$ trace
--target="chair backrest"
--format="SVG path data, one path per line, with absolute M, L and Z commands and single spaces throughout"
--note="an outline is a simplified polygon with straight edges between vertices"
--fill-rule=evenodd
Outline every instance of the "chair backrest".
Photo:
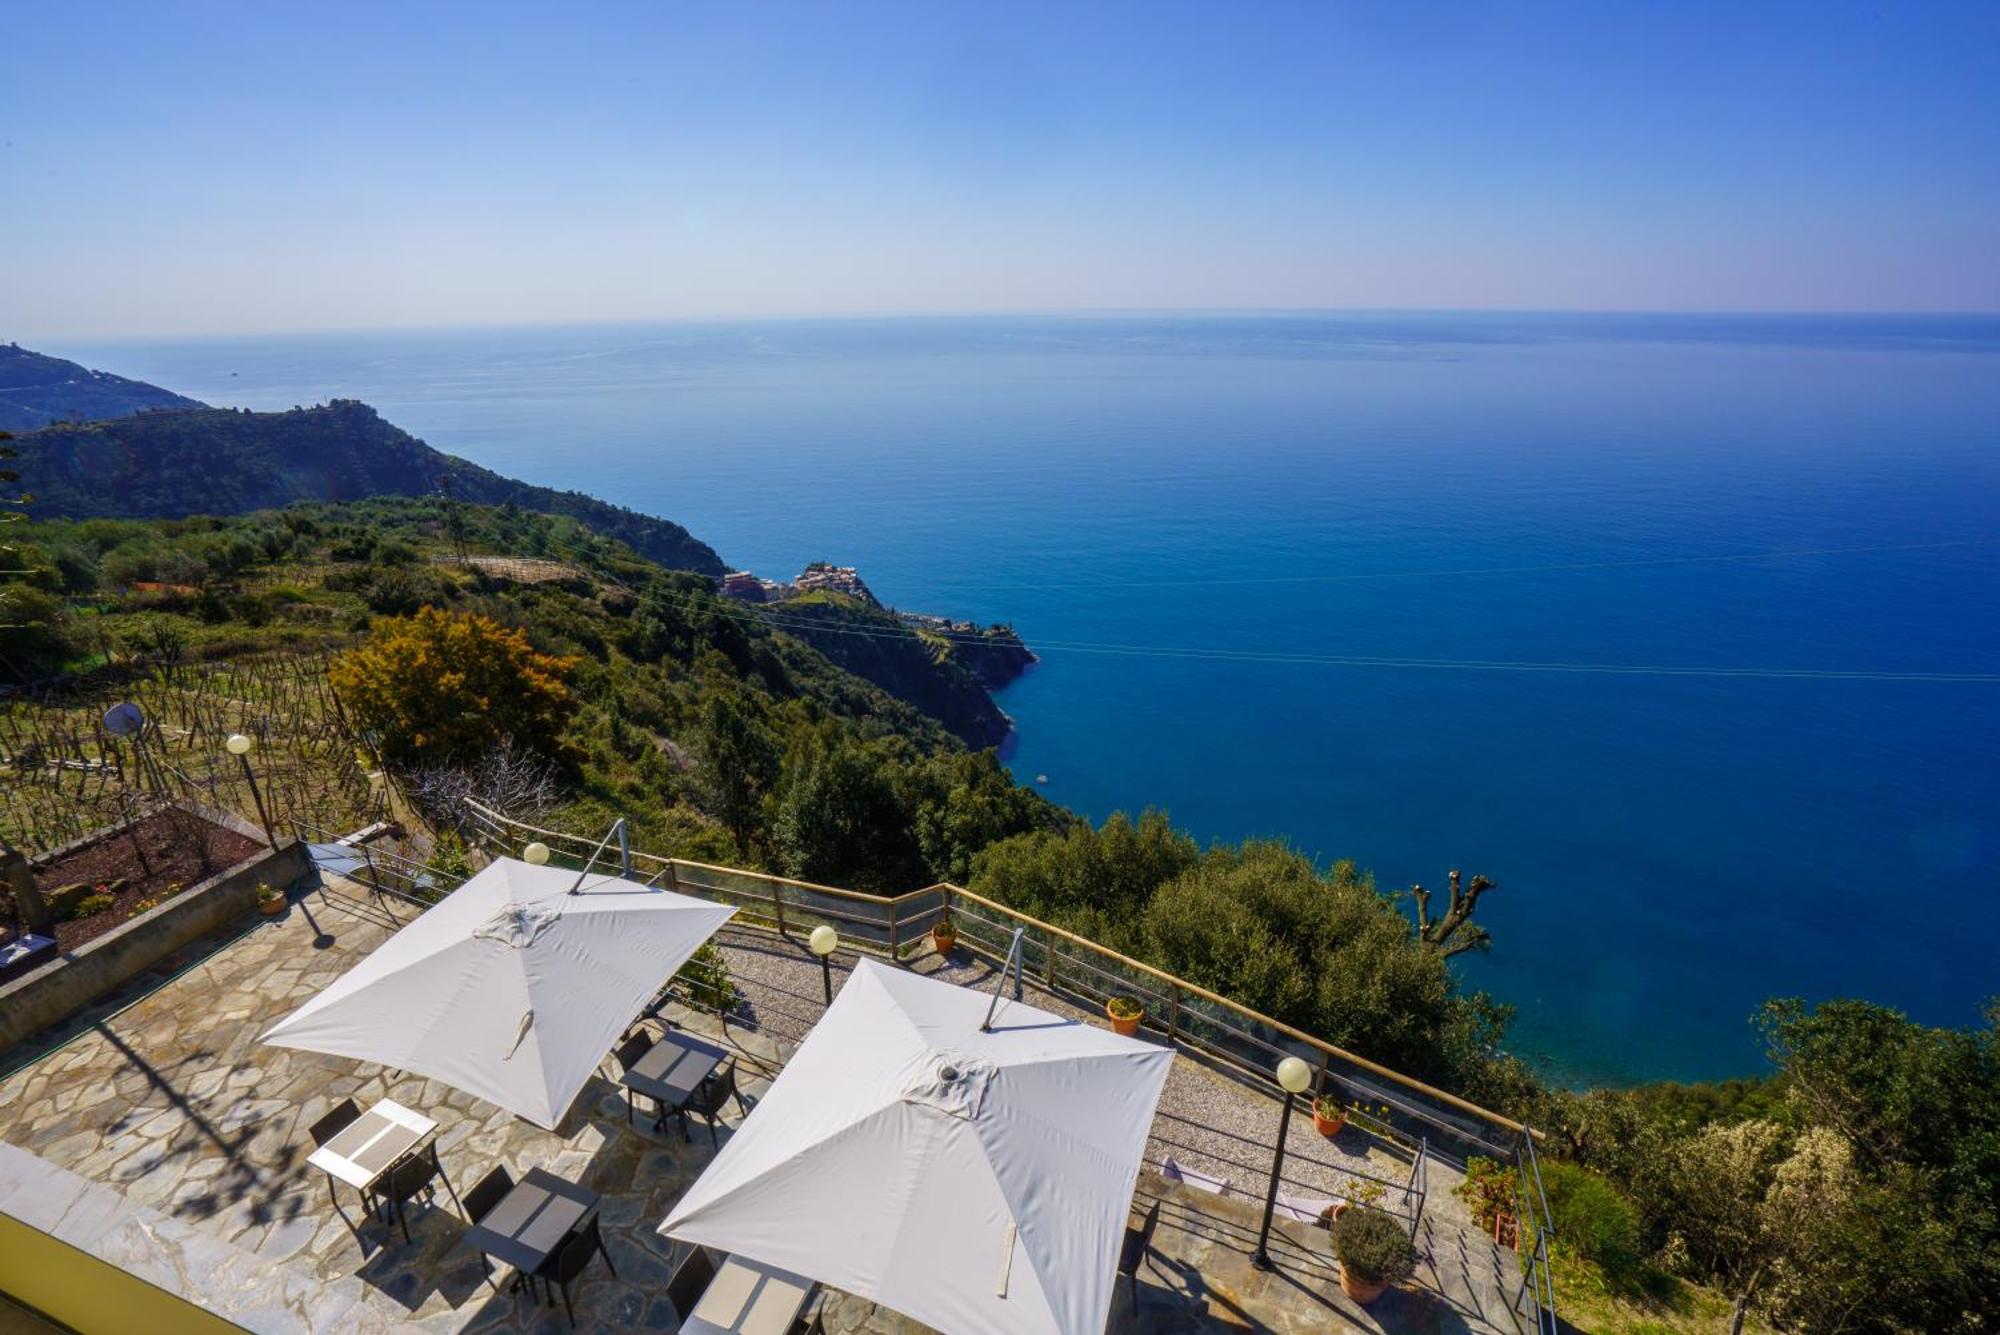
M 468 1217 L 474 1224 L 484 1218 L 513 1188 L 513 1181 L 506 1165 L 499 1165 L 490 1171 L 463 1196 L 463 1204 Z
M 593 1254 L 603 1247 L 600 1234 L 598 1216 L 593 1212 L 582 1227 L 571 1234 L 562 1245 L 555 1262 L 552 1275 L 558 1282 L 567 1284 L 584 1270 Z
M 714 1254 L 706 1247 L 697 1246 L 678 1265 L 667 1287 L 667 1295 L 684 1323 L 715 1276 L 717 1263 Z
M 652 1048 L 654 1041 L 649 1033 L 642 1031 L 623 1041 L 615 1051 L 615 1057 L 622 1070 L 630 1070 L 633 1065 Z
M 310 1126 L 309 1134 L 316 1147 L 323 1146 L 341 1131 L 361 1117 L 360 1109 L 352 1098 L 347 1098 Z
M 710 1077 L 696 1094 L 694 1102 L 697 1109 L 705 1115 L 717 1114 L 727 1101 L 736 1094 L 736 1069 L 733 1061 L 727 1063 Z
M 1133 1275 L 1150 1247 L 1160 1214 L 1160 1201 L 1155 1199 L 1138 1226 L 1128 1225 L 1123 1240 L 1117 1273 L 1121 1275 Z
M 1150 1246 L 1159 1221 L 1161 1202 L 1156 1198 L 1146 1213 L 1138 1231 L 1140 1240 L 1145 1245 Z
M 400 1201 L 406 1200 L 431 1182 L 437 1175 L 437 1166 L 427 1154 L 417 1154 L 405 1159 L 394 1167 L 384 1179 L 384 1191 L 393 1199 Z

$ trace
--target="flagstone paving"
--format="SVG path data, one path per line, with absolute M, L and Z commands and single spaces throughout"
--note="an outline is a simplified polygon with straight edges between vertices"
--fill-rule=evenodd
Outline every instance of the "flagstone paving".
M 26 1045 L 0 1055 L 0 1138 L 200 1235 L 281 1268 L 287 1304 L 237 1315 L 251 1329 L 316 1329 L 321 1320 L 301 1314 L 336 1306 L 349 1327 L 448 1331 L 568 1330 L 560 1308 L 543 1308 L 488 1284 L 448 1194 L 411 1213 L 409 1243 L 306 1164 L 309 1126 L 341 1100 L 390 1097 L 439 1121 L 438 1150 L 451 1184 L 461 1193 L 493 1166 L 543 1168 L 603 1193 L 602 1226 L 616 1274 L 595 1262 L 574 1290 L 579 1329 L 676 1330 L 679 1319 L 664 1294 L 675 1246 L 653 1230 L 713 1155 L 707 1135 L 628 1127 L 624 1098 L 610 1079 L 593 1079 L 562 1126 L 550 1133 L 439 1082 L 338 1058 L 260 1044 L 257 1036 L 389 936 L 410 911 L 388 908 L 337 882 L 331 899 L 311 894 L 172 977 L 159 976 L 73 1022 L 46 1054 Z M 1513 1262 L 1468 1228 L 1434 1169 L 1418 1281 L 1364 1311 L 1340 1298 L 1324 1230 L 1281 1222 L 1272 1245 L 1280 1269 L 1268 1275 L 1248 1267 L 1261 1203 L 1239 1168 L 1236 1189 L 1222 1198 L 1142 1175 L 1137 1204 L 1163 1203 L 1154 1259 L 1142 1277 L 1136 1311 L 1122 1283 L 1110 1328 L 1117 1332 L 1247 1330 L 1515 1331 L 1530 1326 L 1505 1308 Z M 673 1011 L 687 1026 L 721 1034 L 740 1054 L 744 1089 L 753 1102 L 820 1005 L 818 969 L 802 948 L 745 929 L 723 939 L 756 1026 Z M 827 1295 L 825 1327 L 840 1334 L 922 1330 L 849 1295 Z M 1182 1145 L 1183 1163 L 1206 1163 L 1184 1126 L 1155 1124 L 1155 1139 Z M 1182 1058 L 1173 1079 L 1215 1082 L 1219 1076 Z M 1323 1173 L 1336 1173 L 1349 1157 L 1322 1149 Z

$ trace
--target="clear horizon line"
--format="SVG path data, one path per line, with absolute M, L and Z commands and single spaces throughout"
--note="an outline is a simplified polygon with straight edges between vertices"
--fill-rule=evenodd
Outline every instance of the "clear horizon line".
M 739 314 L 690 314 L 597 318 L 584 317 L 541 320 L 455 321 L 181 330 L 168 332 L 106 332 L 19 337 L 7 334 L 7 341 L 23 348 L 64 341 L 73 344 L 283 338 L 363 334 L 493 332 L 509 330 L 623 328 L 674 326 L 946 321 L 990 319 L 1105 320 L 1139 318 L 1434 317 L 1516 317 L 1590 319 L 1639 318 L 1683 318 L 1725 320 L 1785 319 L 2000 320 L 2000 310 L 1977 309 L 1616 307 L 1302 306 L 1196 306 L 1040 308 L 1021 307 L 926 311 L 892 310 Z

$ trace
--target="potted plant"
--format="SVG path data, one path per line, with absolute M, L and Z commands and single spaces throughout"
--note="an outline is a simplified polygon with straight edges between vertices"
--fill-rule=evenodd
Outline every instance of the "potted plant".
M 1516 1169 L 1489 1158 L 1474 1156 L 1468 1160 L 1466 1177 L 1453 1191 L 1467 1203 L 1480 1227 L 1504 1245 L 1517 1232 L 1512 1208 L 1517 1196 L 1518 1173 Z
M 256 899 L 260 913 L 266 916 L 274 916 L 282 912 L 286 905 L 284 893 L 265 883 L 259 883 L 256 892 Z
M 957 938 L 956 928 L 947 912 L 931 929 L 930 936 L 935 952 L 941 956 L 948 956 L 954 948 Z
M 1347 1112 L 1346 1107 L 1336 1092 L 1329 1090 L 1316 1097 L 1313 1103 L 1313 1119 L 1316 1130 L 1324 1137 L 1333 1138 L 1344 1128 Z
M 1136 999 L 1125 996 L 1114 996 L 1106 1002 L 1106 1012 L 1117 1034 L 1129 1037 L 1137 1035 L 1144 1016 L 1144 1009 Z
M 1371 1206 L 1356 1206 L 1337 1215 L 1332 1228 L 1332 1242 L 1344 1294 L 1363 1306 L 1379 1298 L 1388 1287 L 1408 1277 L 1415 1270 L 1415 1249 L 1402 1221 Z
M 1373 1179 L 1350 1177 L 1342 1185 L 1341 1190 L 1347 1202 L 1364 1207 L 1375 1206 L 1385 1194 L 1385 1189 L 1382 1183 Z

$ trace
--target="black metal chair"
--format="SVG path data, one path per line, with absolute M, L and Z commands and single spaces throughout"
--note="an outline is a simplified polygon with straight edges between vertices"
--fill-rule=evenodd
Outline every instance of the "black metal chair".
M 680 1116 L 685 1139 L 692 1140 L 686 1119 L 690 1114 L 703 1118 L 710 1130 L 712 1145 L 719 1146 L 718 1129 L 723 1105 L 733 1098 L 741 1113 L 747 1113 L 747 1107 L 737 1087 L 735 1063 L 731 1061 L 726 1063 L 701 1084 L 684 1104 L 676 1112 Z
M 361 1111 L 353 1098 L 346 1098 L 310 1126 L 309 1134 L 316 1147 L 322 1147 L 361 1116 Z
M 648 1032 L 641 1030 L 628 1036 L 615 1051 L 614 1056 L 622 1073 L 630 1070 L 654 1045 L 654 1040 Z M 625 1090 L 628 1112 L 628 1126 L 634 1124 L 634 1102 L 638 1092 L 626 1085 Z M 656 1121 L 662 1115 L 656 1101 Z
M 362 1115 L 358 1106 L 352 1098 L 347 1098 L 309 1126 L 309 1135 L 316 1148 L 323 1147 Z M 334 1178 L 330 1173 L 326 1175 L 330 1198 L 339 1211 Z M 375 1201 L 371 1194 L 363 1191 L 364 1206 L 372 1212 L 375 1208 Z
M 427 1203 L 434 1202 L 434 1184 L 442 1179 L 442 1170 L 434 1154 L 419 1154 L 402 1159 L 383 1176 L 380 1194 L 386 1203 L 391 1205 L 406 1242 L 411 1239 L 405 1207 L 407 1202 L 420 1197 Z
M 502 1164 L 494 1168 L 469 1190 L 463 1201 L 466 1217 L 470 1224 L 477 1225 L 500 1203 L 513 1188 L 514 1184 L 508 1169 Z M 490 1258 L 481 1253 L 482 1271 L 488 1281 L 497 1287 Z M 518 1287 L 523 1277 L 517 1273 L 514 1284 Z
M 602 1254 L 613 1277 L 617 1274 L 601 1235 L 597 1213 L 592 1212 L 581 1227 L 571 1232 L 552 1255 L 536 1271 L 537 1276 L 561 1290 L 565 1311 L 573 1328 L 575 1322 L 569 1286 L 582 1274 L 593 1254 Z
M 679 1262 L 665 1289 L 680 1321 L 684 1324 L 716 1275 L 719 1263 L 718 1255 L 706 1247 L 696 1246 Z
M 1153 1235 L 1157 1226 L 1160 1210 L 1160 1201 L 1155 1199 L 1138 1226 L 1128 1226 L 1124 1236 L 1116 1275 L 1128 1279 L 1131 1308 L 1135 1313 L 1138 1306 L 1138 1272 L 1142 1263 L 1150 1266 Z

